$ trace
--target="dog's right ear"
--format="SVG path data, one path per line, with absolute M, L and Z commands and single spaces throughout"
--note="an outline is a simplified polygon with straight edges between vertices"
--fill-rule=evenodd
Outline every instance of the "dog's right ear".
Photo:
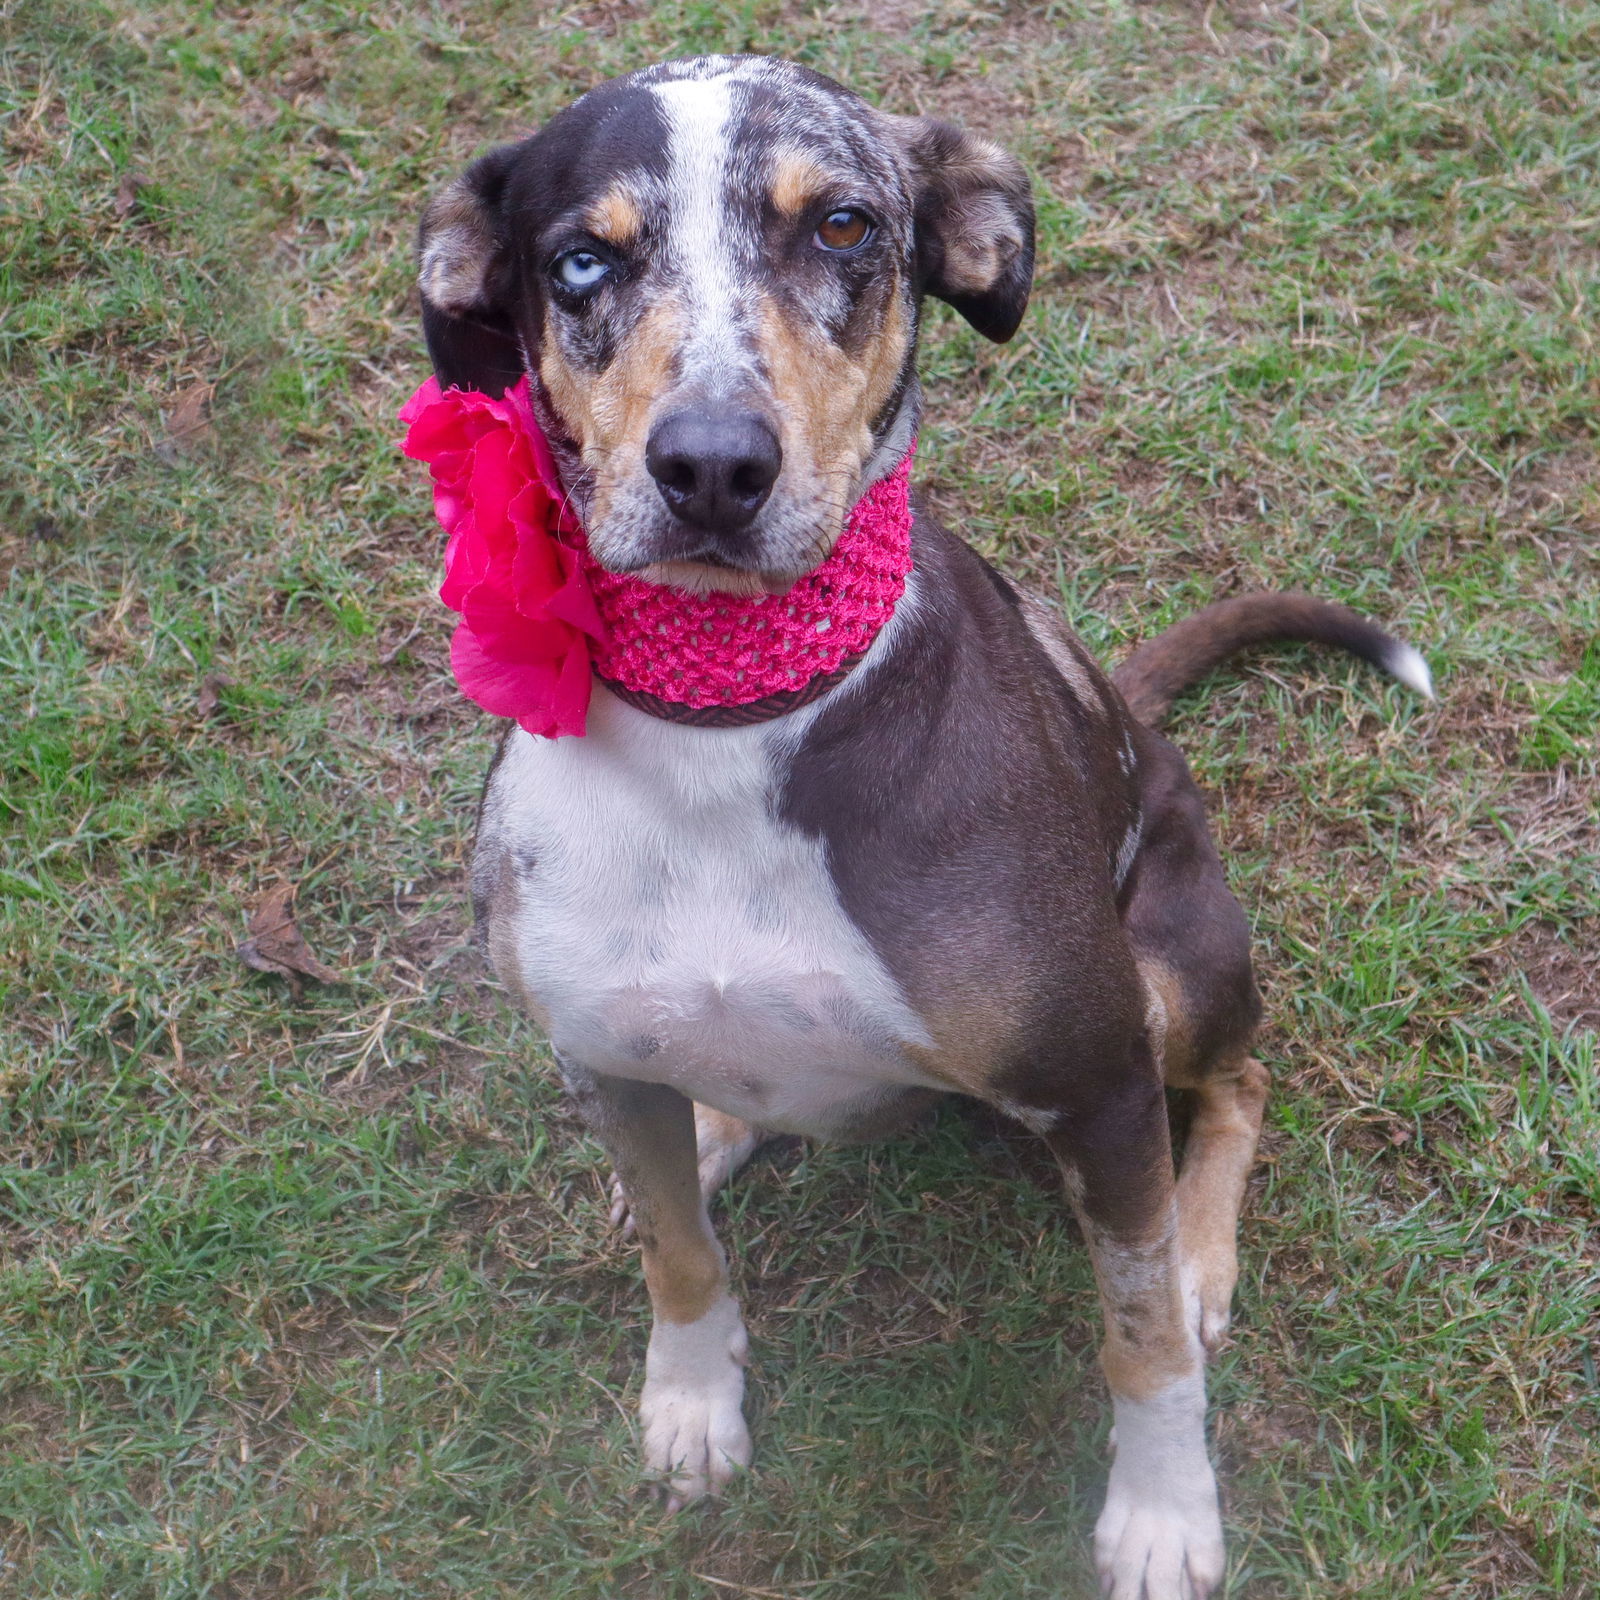
M 505 231 L 502 204 L 507 178 L 523 146 L 511 144 L 489 152 L 440 192 L 426 208 L 419 235 L 419 278 L 426 343 L 441 387 L 479 390 L 498 398 L 519 381 L 526 369 L 512 314 L 514 272 Z

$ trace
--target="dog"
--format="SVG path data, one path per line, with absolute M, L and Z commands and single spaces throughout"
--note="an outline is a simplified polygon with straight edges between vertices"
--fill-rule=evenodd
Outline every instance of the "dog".
M 640 1406 L 644 1459 L 675 1509 L 724 1486 L 752 1457 L 742 1406 L 747 1338 L 707 1209 L 715 1191 L 767 1136 L 867 1137 L 903 1124 L 945 1093 L 981 1099 L 1047 1142 L 1091 1254 L 1105 1321 L 1101 1363 L 1114 1410 L 1115 1449 L 1093 1547 L 1103 1586 L 1117 1600 L 1198 1600 L 1222 1581 L 1225 1552 L 1205 1423 L 1205 1357 L 1225 1335 L 1237 1269 L 1235 1234 L 1268 1086 L 1251 1048 L 1260 1013 L 1243 913 L 1226 887 L 1199 794 L 1178 751 L 1154 730 L 1176 694 L 1237 649 L 1268 639 L 1317 640 L 1355 652 L 1427 695 L 1423 658 L 1355 613 L 1302 596 L 1257 595 L 1213 605 L 1138 649 L 1110 680 L 1046 604 L 1017 588 L 918 507 L 902 595 L 859 659 L 754 721 L 709 724 L 596 682 L 585 737 L 545 739 L 513 727 L 500 745 L 482 799 L 472 877 L 477 926 L 499 980 L 547 1032 L 573 1098 L 614 1165 L 618 1214 L 636 1231 L 653 1314 Z M 805 67 L 752 56 L 671 61 L 595 87 L 529 137 L 483 155 L 426 208 L 419 244 L 423 329 L 439 384 L 499 397 L 524 380 L 594 562 L 681 597 L 785 595 L 828 560 L 856 504 L 908 457 L 922 404 L 915 363 L 922 298 L 941 298 L 989 340 L 1008 341 L 1024 316 L 1033 268 L 1033 209 L 1024 169 L 995 145 L 943 121 L 887 114 Z M 1166 1090 L 1186 1091 L 1193 1113 L 1179 1171 L 1169 1134 Z

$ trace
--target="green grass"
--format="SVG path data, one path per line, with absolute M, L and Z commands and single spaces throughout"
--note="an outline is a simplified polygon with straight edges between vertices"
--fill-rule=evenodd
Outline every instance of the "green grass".
M 0 12 L 0 353 L 10 382 L 0 452 L 0 1593 L 144 1600 L 434 1596 L 992 1600 L 1085 1595 L 1105 1429 L 1088 1272 L 1046 1163 L 1025 1137 L 954 1105 L 920 1136 L 877 1149 L 775 1149 L 738 1185 L 723 1214 L 752 1328 L 758 1470 L 726 1506 L 667 1521 L 636 1491 L 627 1403 L 639 1380 L 644 1301 L 631 1251 L 606 1230 L 600 1157 L 561 1106 L 536 1032 L 510 1015 L 467 947 L 462 865 L 492 731 L 448 686 L 436 533 L 421 482 L 396 451 L 394 410 L 424 372 L 408 248 L 424 193 L 478 149 L 543 117 L 596 79 L 671 53 L 744 46 L 808 60 L 893 107 L 963 117 L 1020 151 L 1040 190 L 1040 285 L 1022 336 L 1003 351 L 934 316 L 922 472 L 937 502 L 989 555 L 1053 590 L 1104 654 L 1218 594 L 1295 584 L 1366 607 L 1426 649 L 1443 696 L 1429 708 L 1349 663 L 1288 651 L 1210 681 L 1176 717 L 1257 929 L 1276 1091 L 1246 1218 L 1238 1331 L 1213 1376 L 1236 1597 L 1583 1600 L 1600 1590 L 1600 1101 L 1595 1054 L 1600 877 L 1596 638 L 1600 633 L 1600 5 L 1585 3 L 883 5 L 745 4 L 195 5 L 37 0 Z M 234 957 L 252 903 L 287 877 L 311 943 L 347 980 L 294 997 Z M 195 385 L 215 386 L 209 432 L 169 436 Z

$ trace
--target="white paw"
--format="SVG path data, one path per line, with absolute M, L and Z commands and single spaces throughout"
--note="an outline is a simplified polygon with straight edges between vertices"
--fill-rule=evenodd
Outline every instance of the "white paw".
M 741 1413 L 748 1342 L 736 1302 L 726 1297 L 693 1324 L 654 1323 L 646 1359 L 646 1378 L 640 1402 L 645 1467 L 660 1476 L 667 1493 L 666 1508 L 670 1513 L 699 1498 L 719 1492 L 751 1459 L 751 1440 Z
M 1215 1481 L 1205 1450 L 1203 1384 L 1198 1377 L 1180 1381 L 1145 1402 L 1116 1401 L 1116 1451 L 1104 1508 L 1095 1531 L 1096 1566 L 1104 1594 L 1111 1600 L 1205 1600 L 1223 1580 L 1225 1557 Z
M 1116 1496 L 1114 1486 L 1095 1530 L 1095 1557 L 1103 1593 L 1111 1600 L 1205 1600 L 1222 1580 L 1225 1563 L 1221 1524 L 1213 1502 L 1210 1513 L 1140 1505 Z

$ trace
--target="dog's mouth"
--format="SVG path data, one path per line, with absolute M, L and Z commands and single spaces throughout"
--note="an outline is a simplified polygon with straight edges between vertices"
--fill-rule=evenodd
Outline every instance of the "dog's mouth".
M 700 594 L 719 592 L 738 596 L 781 595 L 791 590 L 804 574 L 792 572 L 773 572 L 740 564 L 712 551 L 691 557 L 678 557 L 648 561 L 626 569 L 645 581 Z
M 697 594 L 719 592 L 747 596 L 784 594 L 829 556 L 840 527 L 816 527 L 816 508 L 779 503 L 748 528 L 724 532 L 694 527 L 658 506 L 608 520 L 590 532 L 590 552 L 607 569 Z

